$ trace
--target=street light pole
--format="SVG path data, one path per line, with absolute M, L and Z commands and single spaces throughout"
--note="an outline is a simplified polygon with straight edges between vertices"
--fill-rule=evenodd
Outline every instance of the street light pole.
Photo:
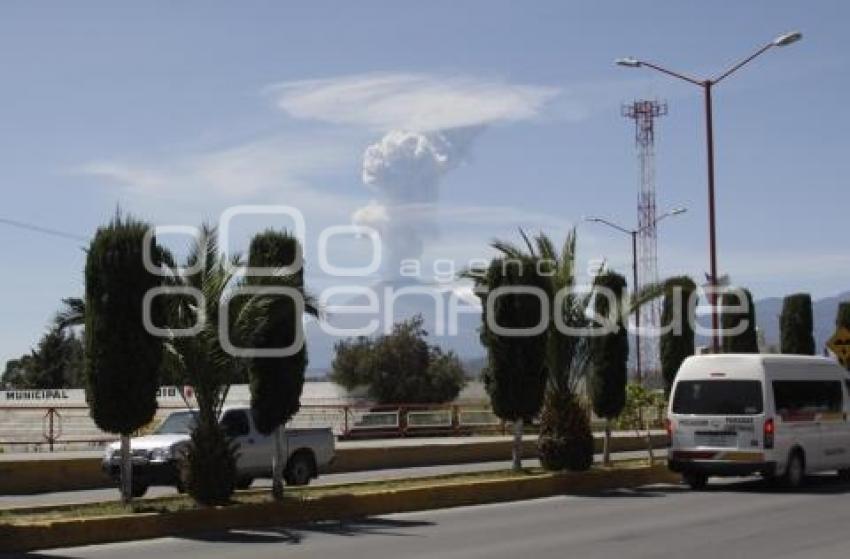
M 719 353 L 719 318 L 716 305 L 718 278 L 716 247 L 715 183 L 712 93 L 713 86 L 768 50 L 773 47 L 784 47 L 799 41 L 802 37 L 801 33 L 796 31 L 781 35 L 760 48 L 752 54 L 734 65 L 714 79 L 699 80 L 654 64 L 634 58 L 623 58 L 616 60 L 617 65 L 633 68 L 645 66 L 670 76 L 699 86 L 703 89 L 705 102 L 708 190 L 710 274 L 709 283 L 711 290 L 709 299 L 712 310 L 712 346 L 715 353 Z
M 639 233 L 656 224 L 667 217 L 679 215 L 686 212 L 687 208 L 683 207 L 679 207 L 662 214 L 655 219 L 653 223 L 648 224 L 641 228 L 633 229 L 626 228 L 603 218 L 597 217 L 586 217 L 585 220 L 591 222 L 601 223 L 631 236 L 632 246 L 632 252 L 633 290 L 636 297 L 639 291 L 638 275 L 637 238 Z M 636 366 L 636 379 L 638 384 L 642 384 L 642 368 L 640 348 L 640 309 L 635 314 L 635 324 L 636 330 L 635 334 Z
M 635 338 L 636 360 L 636 380 L 638 385 L 642 385 L 642 372 L 640 346 L 640 312 L 635 312 L 635 323 L 636 329 Z M 633 288 L 637 295 L 638 285 L 638 274 L 637 251 L 637 240 L 638 230 L 633 230 L 630 232 L 632 241 L 632 254 L 633 282 Z
M 716 233 L 715 185 L 713 122 L 712 88 L 713 84 L 711 80 L 705 80 L 704 84 L 705 102 L 707 165 L 708 195 L 709 224 L 710 284 L 712 288 L 709 299 L 712 312 L 712 345 L 714 353 L 719 353 L 719 314 L 717 310 L 717 285 L 718 277 L 717 272 Z

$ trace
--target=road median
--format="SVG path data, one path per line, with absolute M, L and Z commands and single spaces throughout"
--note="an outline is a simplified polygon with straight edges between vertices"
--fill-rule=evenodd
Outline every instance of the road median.
M 115 503 L 66 507 L 42 507 L 5 511 L 0 516 L 0 551 L 22 551 L 185 535 L 220 530 L 291 525 L 315 521 L 337 521 L 385 514 L 530 499 L 566 494 L 585 494 L 611 489 L 672 482 L 678 479 L 663 465 L 650 466 L 635 462 L 626 462 L 610 468 L 598 467 L 583 473 L 546 473 L 541 471 L 511 472 L 485 472 L 383 482 L 374 482 L 292 490 L 283 502 L 271 501 L 267 492 L 251 491 L 238 494 L 233 505 L 222 507 L 196 508 L 185 496 L 141 501 L 134 512 Z
M 494 436 L 493 440 L 450 438 L 437 442 L 432 439 L 427 442 L 409 439 L 391 444 L 378 440 L 354 444 L 340 442 L 335 461 L 326 473 L 342 473 L 386 469 L 488 462 L 510 459 L 512 442 L 506 438 Z M 112 482 L 101 471 L 100 458 L 94 457 L 65 459 L 54 456 L 33 456 L 32 458 L 16 460 L 0 460 L 0 495 L 20 495 L 112 487 Z M 612 438 L 612 452 L 624 452 L 642 450 L 646 448 L 645 436 L 621 435 Z M 525 437 L 523 456 L 528 459 L 537 457 L 537 442 L 535 437 Z M 654 448 L 663 448 L 666 444 L 666 438 L 663 433 L 655 433 L 653 437 Z M 596 437 L 596 451 L 600 453 L 602 445 L 601 437 Z

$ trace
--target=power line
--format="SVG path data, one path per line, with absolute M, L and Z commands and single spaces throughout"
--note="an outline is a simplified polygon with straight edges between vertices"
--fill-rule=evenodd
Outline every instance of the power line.
M 84 236 L 44 227 L 34 224 L 0 217 L 0 224 L 4 224 L 13 227 L 21 229 L 67 239 L 77 241 L 88 241 L 89 239 Z

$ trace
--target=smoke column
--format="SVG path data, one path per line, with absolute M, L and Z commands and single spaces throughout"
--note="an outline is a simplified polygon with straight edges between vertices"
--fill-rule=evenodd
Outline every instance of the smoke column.
M 384 277 L 388 279 L 398 278 L 402 261 L 421 258 L 426 240 L 436 236 L 435 208 L 439 198 L 439 185 L 443 176 L 464 161 L 470 145 L 482 127 L 471 127 L 425 133 L 398 130 L 389 132 L 379 141 L 367 148 L 364 156 L 362 178 L 364 184 L 376 192 L 376 200 L 354 212 L 353 219 L 354 223 L 372 226 L 380 232 L 383 245 Z

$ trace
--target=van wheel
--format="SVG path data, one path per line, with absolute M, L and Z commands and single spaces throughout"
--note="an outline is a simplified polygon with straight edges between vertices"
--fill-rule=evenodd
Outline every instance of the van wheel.
M 299 452 L 292 457 L 287 465 L 284 477 L 287 485 L 298 486 L 303 486 L 308 485 L 314 474 L 314 461 L 311 455 L 303 452 Z
M 802 485 L 805 475 L 805 465 L 802 453 L 798 449 L 790 455 L 787 467 L 784 475 L 782 479 L 783 484 L 786 488 L 793 489 L 800 487 Z
M 683 475 L 684 482 L 693 490 L 702 490 L 706 488 L 708 481 L 708 476 L 704 474 L 694 473 L 687 473 Z
M 850 469 L 839 469 L 838 472 L 839 479 L 844 482 L 850 482 Z

